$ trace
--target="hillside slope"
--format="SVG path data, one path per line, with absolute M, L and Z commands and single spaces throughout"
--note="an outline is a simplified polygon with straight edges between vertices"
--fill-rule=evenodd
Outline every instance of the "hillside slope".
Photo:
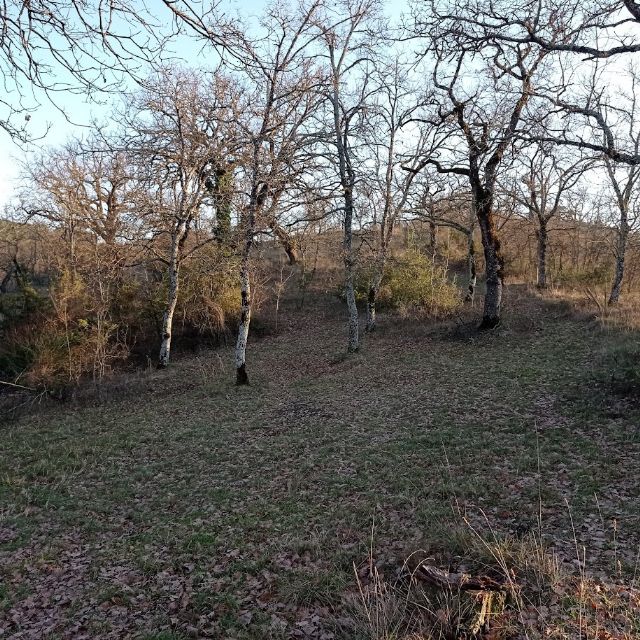
M 530 540 L 539 535 L 569 576 L 582 573 L 611 585 L 633 580 L 640 533 L 638 406 L 592 384 L 600 352 L 620 338 L 570 314 L 565 306 L 530 298 L 521 314 L 509 314 L 504 330 L 480 336 L 468 328 L 382 318 L 382 330 L 367 339 L 361 354 L 342 358 L 344 323 L 331 311 L 287 315 L 288 329 L 253 344 L 250 351 L 251 388 L 232 387 L 231 353 L 220 351 L 177 362 L 169 371 L 148 373 L 144 388 L 92 407 L 67 407 L 26 416 L 4 428 L 0 462 L 2 517 L 0 528 L 0 625 L 6 638 L 333 638 L 374 637 L 362 606 L 353 566 L 367 585 L 372 578 L 370 555 L 385 580 L 393 580 L 410 554 L 420 549 L 440 563 L 465 553 L 468 538 Z M 573 625 L 588 625 L 589 609 L 552 600 L 536 603 L 529 633 L 558 637 Z M 632 604 L 628 603 L 598 624 L 629 639 L 639 631 Z M 626 600 L 637 597 L 625 586 Z

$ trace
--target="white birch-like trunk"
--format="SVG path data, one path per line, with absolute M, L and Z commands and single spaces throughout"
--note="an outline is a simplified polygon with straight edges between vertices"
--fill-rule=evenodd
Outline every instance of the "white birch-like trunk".
M 629 230 L 627 219 L 626 211 L 622 211 L 616 246 L 616 255 L 614 279 L 608 302 L 610 304 L 617 304 L 620 296 L 623 282 L 626 252 Z
M 251 291 L 249 261 L 249 253 L 245 247 L 245 250 L 242 261 L 240 277 L 241 281 L 241 317 L 239 325 L 235 350 L 236 382 L 237 385 L 245 385 L 249 384 L 248 375 L 246 371 L 246 351 L 248 339 L 251 316 Z
M 180 246 L 186 230 L 186 223 L 181 223 L 172 238 L 171 253 L 168 268 L 169 285 L 165 310 L 163 316 L 161 344 L 158 363 L 158 368 L 165 368 L 169 365 L 171 348 L 173 317 L 177 303 L 179 286 Z
M 245 235 L 240 268 L 241 306 L 241 315 L 235 349 L 236 383 L 238 386 L 249 385 L 249 380 L 246 368 L 246 354 L 252 310 L 250 261 L 255 229 L 256 212 L 259 207 L 258 185 L 254 183 L 251 200 L 247 214 Z M 255 163 L 254 171 L 257 175 L 257 159 L 253 159 Z

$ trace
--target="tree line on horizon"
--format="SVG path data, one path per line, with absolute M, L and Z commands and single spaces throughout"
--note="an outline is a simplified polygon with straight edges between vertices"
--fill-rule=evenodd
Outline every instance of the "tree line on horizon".
M 619 302 L 638 215 L 640 164 L 636 54 L 640 4 L 633 2 L 418 0 L 411 1 L 397 25 L 390 25 L 380 2 L 369 0 L 274 2 L 256 20 L 230 16 L 220 2 L 209 6 L 165 0 L 165 22 L 215 54 L 216 68 L 202 70 L 164 61 L 160 54 L 171 38 L 152 19 L 121 0 L 106 8 L 61 0 L 46 8 L 12 4 L 0 42 L 0 63 L 18 98 L 5 100 L 4 134 L 29 144 L 29 108 L 21 98 L 28 85 L 55 96 L 56 91 L 95 91 L 98 76 L 117 87 L 117 78 L 134 74 L 136 87 L 115 98 L 108 121 L 60 146 L 31 153 L 20 188 L 5 213 L 1 330 L 13 340 L 12 380 L 17 382 L 37 349 L 20 327 L 28 316 L 37 320 L 69 361 L 63 367 L 70 380 L 89 368 L 100 378 L 142 316 L 156 319 L 158 367 L 169 366 L 176 311 L 181 296 L 190 303 L 182 308 L 206 326 L 222 328 L 228 317 L 237 318 L 235 365 L 237 385 L 249 384 L 246 355 L 260 265 L 256 245 L 267 237 L 278 243 L 292 266 L 303 261 L 305 234 L 340 228 L 344 299 L 347 311 L 347 352 L 357 352 L 362 342 L 358 300 L 364 297 L 366 333 L 375 331 L 380 297 L 392 258 L 394 231 L 408 220 L 422 220 L 431 230 L 434 248 L 436 228 L 450 228 L 464 240 L 466 268 L 464 299 L 475 299 L 481 242 L 484 292 L 479 330 L 490 330 L 500 325 L 510 219 L 523 219 L 535 233 L 536 286 L 548 287 L 550 239 L 560 221 L 604 226 L 612 251 L 607 303 Z M 17 254 L 26 227 L 44 230 L 50 280 L 46 297 L 35 288 Z M 20 285 L 20 300 L 5 294 L 11 277 Z M 84 365 L 81 356 L 83 340 L 91 345 Z

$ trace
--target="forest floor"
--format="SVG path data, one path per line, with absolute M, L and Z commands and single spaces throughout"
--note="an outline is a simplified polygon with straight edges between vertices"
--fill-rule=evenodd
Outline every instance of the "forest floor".
M 505 327 L 480 335 L 467 323 L 413 322 L 382 315 L 380 331 L 366 337 L 360 354 L 343 356 L 344 324 L 334 305 L 284 313 L 280 332 L 251 343 L 249 353 L 250 388 L 234 388 L 231 352 L 224 349 L 178 360 L 167 372 L 150 372 L 131 381 L 131 389 L 95 406 L 70 405 L 29 413 L 0 428 L 0 638 L 133 638 L 160 640 L 183 638 L 408 638 L 411 629 L 424 632 L 411 638 L 470 637 L 475 614 L 462 613 L 462 595 L 450 590 L 411 595 L 404 561 L 414 553 L 445 571 L 491 574 L 509 582 L 507 601 L 476 637 L 640 638 L 640 597 L 635 588 L 640 532 L 640 402 L 610 392 L 600 372 L 602 356 L 616 344 L 632 338 L 575 313 L 567 303 L 508 292 Z

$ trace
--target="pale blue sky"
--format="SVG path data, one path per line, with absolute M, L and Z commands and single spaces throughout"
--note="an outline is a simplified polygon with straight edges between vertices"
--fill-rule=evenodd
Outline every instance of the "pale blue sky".
M 59 108 L 54 107 L 44 99 L 40 99 L 41 105 L 31 116 L 29 126 L 32 135 L 39 135 L 48 130 L 46 136 L 34 143 L 23 148 L 14 143 L 6 133 L 0 131 L 0 208 L 4 207 L 10 200 L 19 181 L 20 165 L 30 152 L 36 151 L 45 146 L 57 146 L 72 136 L 81 136 L 88 128 L 92 121 L 104 119 L 109 112 L 109 103 L 118 96 L 101 95 L 89 103 L 84 96 L 68 94 L 58 94 L 56 100 Z M 202 45 L 187 36 L 182 36 L 172 47 L 177 55 L 193 66 L 207 66 L 207 52 L 200 54 Z M 268 0 L 223 0 L 225 4 L 232 13 L 238 12 L 245 16 L 259 14 Z M 407 0 L 380 0 L 390 15 L 398 16 L 407 6 Z M 158 0 L 148 0 L 146 4 L 152 11 L 157 7 L 156 17 L 167 14 L 167 22 L 170 18 L 167 11 Z

